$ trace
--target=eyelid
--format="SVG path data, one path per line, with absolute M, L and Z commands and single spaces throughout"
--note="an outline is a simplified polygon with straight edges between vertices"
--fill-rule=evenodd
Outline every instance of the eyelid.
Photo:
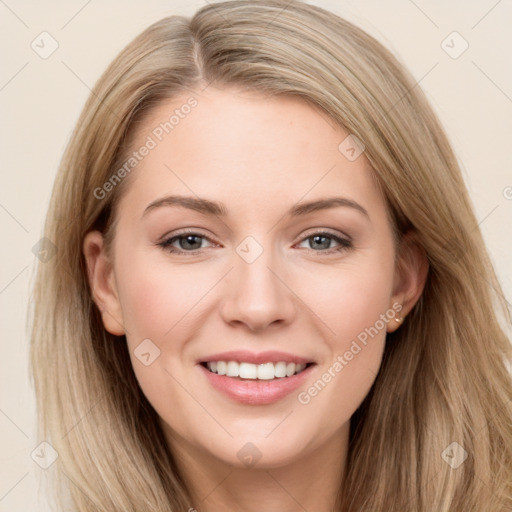
M 183 228 L 183 229 L 167 233 L 161 237 L 160 241 L 165 241 L 173 238 L 190 234 L 198 235 L 211 241 L 214 241 L 214 238 L 209 234 L 205 233 L 202 228 Z
M 311 228 L 301 233 L 299 241 L 301 241 L 307 238 L 316 234 L 322 234 L 331 235 L 335 237 L 346 239 L 347 241 L 352 242 L 352 237 L 342 231 L 330 229 L 332 228 L 314 227 L 316 228 Z

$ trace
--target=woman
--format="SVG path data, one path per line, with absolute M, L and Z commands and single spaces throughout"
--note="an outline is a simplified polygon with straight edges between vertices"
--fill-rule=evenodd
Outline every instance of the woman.
M 205 6 L 191 20 L 172 16 L 149 27 L 114 60 L 97 84 L 77 124 L 55 183 L 45 234 L 57 247 L 57 255 L 38 269 L 31 357 L 41 420 L 41 436 L 59 454 L 54 467 L 75 511 L 299 510 L 332 511 L 506 511 L 512 507 L 512 432 L 510 344 L 499 323 L 500 316 L 511 319 L 480 235 L 460 171 L 446 137 L 420 89 L 392 55 L 365 32 L 322 9 L 299 2 L 237 0 Z

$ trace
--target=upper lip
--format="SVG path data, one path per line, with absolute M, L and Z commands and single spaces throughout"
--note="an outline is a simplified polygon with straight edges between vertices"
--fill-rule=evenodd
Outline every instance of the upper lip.
M 292 354 L 279 351 L 266 351 L 258 353 L 242 350 L 235 351 L 230 351 L 214 354 L 200 359 L 197 363 L 202 363 L 218 361 L 230 361 L 245 362 L 255 364 L 261 364 L 270 362 L 274 363 L 281 362 L 292 362 L 298 364 L 304 364 L 311 363 L 314 361 Z

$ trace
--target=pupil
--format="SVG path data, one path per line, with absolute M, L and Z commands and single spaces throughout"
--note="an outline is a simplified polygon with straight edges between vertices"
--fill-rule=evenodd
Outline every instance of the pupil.
M 327 237 L 319 235 L 316 235 L 312 237 L 314 243 L 317 243 L 318 241 L 323 239 L 324 241 L 323 245 L 320 241 L 321 248 L 328 249 L 330 244 L 330 239 Z
M 185 241 L 184 243 L 181 243 L 182 248 L 194 249 L 199 248 L 200 248 L 201 243 L 200 239 L 199 241 L 199 247 L 186 247 L 183 246 L 189 244 L 194 245 L 193 239 L 197 239 L 201 238 L 195 235 L 187 235 L 181 239 L 181 242 Z M 197 241 L 196 241 L 196 245 L 197 245 Z M 192 239 L 192 243 L 191 241 Z

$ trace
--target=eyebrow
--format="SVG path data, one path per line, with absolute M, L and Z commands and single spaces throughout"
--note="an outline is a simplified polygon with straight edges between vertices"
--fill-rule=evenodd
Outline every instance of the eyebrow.
M 171 195 L 156 200 L 150 203 L 145 209 L 142 216 L 143 217 L 156 208 L 165 207 L 173 207 L 177 206 L 193 210 L 203 214 L 224 217 L 228 216 L 228 209 L 223 203 L 196 197 Z M 286 213 L 290 217 L 302 216 L 316 211 L 340 207 L 347 207 L 357 210 L 369 219 L 369 215 L 366 209 L 358 203 L 348 198 L 340 197 L 330 197 L 307 202 L 297 203 Z

